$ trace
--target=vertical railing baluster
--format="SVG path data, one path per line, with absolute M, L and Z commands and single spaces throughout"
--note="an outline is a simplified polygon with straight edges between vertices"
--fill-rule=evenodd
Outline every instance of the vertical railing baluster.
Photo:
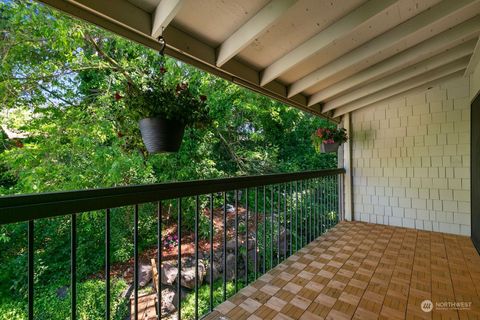
M 321 191 L 322 199 L 322 221 L 323 219 L 322 228 L 322 234 L 326 232 L 327 228 L 326 209 L 326 195 L 325 188 L 326 184 L 325 181 L 325 177 L 322 177 L 322 193 Z
M 343 221 L 344 219 L 344 184 L 343 175 L 337 175 L 338 191 L 338 199 L 339 217 L 339 221 Z
M 270 246 L 271 255 L 270 253 L 270 269 L 274 268 L 273 267 L 273 261 L 274 249 L 273 251 L 274 243 L 274 186 L 270 186 L 271 196 L 270 200 L 271 208 L 270 212 L 271 216 L 270 227 L 271 231 Z
M 287 238 L 288 234 L 287 229 L 287 185 L 288 184 L 284 183 L 284 235 L 285 233 L 284 242 L 284 254 L 283 259 L 284 261 L 287 257 Z
M 342 221 L 344 221 L 346 212 L 345 211 L 346 207 L 345 198 L 345 174 L 338 175 L 341 180 L 341 196 L 340 201 L 342 208 Z
M 265 274 L 266 270 L 266 186 L 263 186 L 263 268 L 262 273 Z
M 331 191 L 332 181 L 331 176 L 328 176 L 328 187 L 329 193 L 328 191 L 329 197 L 328 207 L 329 209 L 329 215 L 330 227 L 332 228 L 334 224 L 331 214 L 332 210 L 332 189 Z
M 333 210 L 332 205 L 332 177 L 330 176 L 328 177 L 329 183 L 329 213 L 332 213 Z M 334 225 L 334 222 L 332 218 L 332 215 L 330 215 L 330 219 L 331 227 L 335 226 Z
M 316 224 L 316 237 L 317 237 L 321 236 L 319 227 L 321 222 L 320 218 L 320 214 L 319 199 L 320 201 L 319 192 L 319 182 L 318 178 L 315 178 L 315 195 L 316 219 L 317 219 Z
M 307 222 L 307 240 L 306 244 L 310 243 L 312 236 L 312 232 L 311 228 L 312 224 L 311 225 L 312 213 L 312 206 L 310 205 L 312 200 L 312 195 L 310 191 L 311 189 L 310 180 L 306 180 L 307 188 L 307 198 L 306 196 L 307 202 L 306 200 L 307 204 L 306 205 L 308 214 L 306 224 Z
M 340 180 L 338 179 L 338 175 L 336 175 L 334 176 L 335 188 L 335 200 L 336 200 L 334 204 L 336 209 L 337 215 L 337 222 L 341 221 L 340 214 L 341 216 L 341 208 L 339 200 L 340 200 L 340 183 L 339 185 Z
M 109 320 L 111 316 L 111 296 L 110 281 L 111 283 L 110 276 L 110 263 L 111 265 L 110 257 L 111 253 L 110 252 L 111 232 L 110 227 L 111 229 L 110 214 L 110 209 L 106 209 L 105 220 L 105 294 L 106 298 L 105 307 L 105 320 Z
M 196 195 L 195 200 L 195 219 L 194 232 L 195 260 L 195 315 L 195 319 L 198 319 L 199 315 L 198 302 L 198 292 L 199 280 L 198 282 L 199 276 L 199 265 L 198 261 L 199 257 L 198 252 L 198 244 L 199 240 L 198 238 L 199 216 L 199 210 L 200 212 L 199 203 L 199 197 L 200 196 Z
M 317 211 L 316 208 L 316 204 L 315 179 L 311 179 L 311 191 L 312 199 L 311 203 L 312 207 L 312 224 L 311 228 L 312 232 L 312 241 L 316 239 L 316 215 Z
M 313 179 L 310 179 L 309 186 L 310 186 L 309 191 L 310 189 L 310 242 L 312 242 L 315 237 L 315 228 L 314 230 L 315 222 L 315 208 L 313 204 L 315 203 L 315 194 L 313 191 Z
M 210 196 L 209 200 L 210 200 L 209 206 L 210 214 L 210 230 L 209 234 L 210 250 L 210 272 L 209 277 L 210 279 L 209 306 L 210 313 L 213 309 L 213 269 L 214 265 L 213 236 L 214 231 L 213 226 L 214 217 L 213 206 L 214 194 L 213 196 L 213 192 Z
M 289 229 L 290 233 L 289 244 L 289 256 L 293 255 L 292 254 L 293 232 L 292 234 L 293 215 L 292 217 L 293 209 L 293 198 L 292 187 L 293 185 L 291 181 L 290 180 L 289 187 L 289 202 L 290 200 L 289 213 L 290 218 L 289 221 Z
M 281 228 L 281 186 L 279 183 L 278 187 L 277 196 L 277 219 L 278 223 L 277 234 L 277 266 L 280 262 L 280 260 L 281 252 L 280 246 L 281 238 L 280 240 Z
M 34 320 L 34 220 L 29 220 L 28 223 L 28 320 Z
M 326 178 L 326 199 L 327 217 L 328 229 L 332 228 L 331 227 L 330 210 L 330 180 L 328 176 Z
M 304 190 L 303 186 L 304 186 L 303 180 L 300 180 L 300 188 L 301 192 L 300 197 L 300 243 L 299 248 L 301 249 L 303 246 L 303 210 L 304 194 Z
M 239 292 L 238 291 L 238 224 L 238 190 L 235 190 L 235 247 L 234 251 L 235 257 L 235 271 L 234 269 L 235 275 L 235 293 Z
M 227 276 L 227 272 L 226 268 L 227 264 L 226 260 L 227 260 L 226 242 L 227 238 L 227 191 L 223 192 L 223 301 L 227 300 L 226 299 L 226 288 Z
M 77 258 L 76 254 L 77 242 L 77 229 L 76 214 L 72 214 L 71 217 L 71 249 L 70 247 L 71 253 L 71 319 L 76 320 L 76 313 L 77 299 L 76 294 L 77 290 L 76 285 L 76 266 Z
M 161 319 L 162 288 L 161 275 L 162 253 L 162 203 L 160 200 L 157 204 L 157 285 L 156 283 L 157 289 L 157 304 L 158 318 Z M 155 279 L 152 280 L 155 281 Z
M 310 219 L 312 216 L 312 207 L 310 207 L 310 201 L 311 197 L 310 192 L 310 180 L 305 180 L 306 187 L 305 190 L 305 210 L 307 213 L 305 224 L 306 231 L 305 232 L 306 237 L 305 244 L 306 246 L 310 241 L 311 234 L 310 227 Z
M 298 226 L 298 203 L 299 199 L 298 194 L 298 181 L 295 181 L 295 199 L 296 197 L 295 204 L 295 245 L 295 252 L 299 251 L 298 250 L 299 233 Z
M 255 237 L 254 248 L 255 252 L 254 257 L 254 268 L 255 266 L 254 275 L 254 279 L 256 280 L 257 279 L 258 261 L 257 263 L 258 257 L 257 253 L 258 245 L 258 226 L 257 222 L 258 216 L 258 187 L 255 188 L 254 211 L 254 219 Z
M 246 287 L 249 283 L 248 278 L 248 244 L 249 230 L 248 226 L 249 216 L 249 189 L 247 188 L 245 194 L 246 192 L 245 203 L 245 207 L 246 211 L 245 216 L 246 232 L 245 247 L 246 251 L 245 260 L 245 275 L 246 279 L 245 284 Z
M 336 195 L 334 188 L 334 176 L 330 176 L 331 184 L 330 182 L 331 188 L 331 212 L 335 212 L 335 193 Z M 336 217 L 336 213 L 333 217 L 332 227 L 336 225 L 337 220 Z
M 138 205 L 135 205 L 134 210 L 134 304 L 135 316 L 135 320 L 138 320 L 138 315 L 139 311 L 138 306 L 138 300 L 139 278 L 139 264 L 138 241 Z
M 182 199 L 178 197 L 177 202 L 177 225 L 178 251 L 178 255 L 177 259 L 178 259 L 177 265 L 178 270 L 177 293 L 178 300 L 177 311 L 178 315 L 177 320 L 181 320 L 181 297 L 182 299 L 181 292 L 181 273 L 182 269 L 181 252 L 181 240 L 182 218 Z

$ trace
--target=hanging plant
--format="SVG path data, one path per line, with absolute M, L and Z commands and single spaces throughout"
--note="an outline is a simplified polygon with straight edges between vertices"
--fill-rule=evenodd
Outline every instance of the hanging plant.
M 342 128 L 330 127 L 323 127 L 317 129 L 312 135 L 312 140 L 315 148 L 317 152 L 321 152 L 325 153 L 338 151 L 339 146 L 344 143 L 348 141 L 348 137 L 347 134 L 346 129 Z
M 190 126 L 201 127 L 210 124 L 209 109 L 207 103 L 207 97 L 203 95 L 195 94 L 190 88 L 187 82 L 171 83 L 166 81 L 165 77 L 167 70 L 164 66 L 164 56 L 161 50 L 161 65 L 159 69 L 148 76 L 145 82 L 140 85 L 131 83 L 128 83 L 125 97 L 123 97 L 125 104 L 132 113 L 136 115 L 139 120 L 139 126 L 143 140 L 148 152 L 152 153 L 167 152 L 177 152 L 180 148 L 184 133 L 185 127 Z

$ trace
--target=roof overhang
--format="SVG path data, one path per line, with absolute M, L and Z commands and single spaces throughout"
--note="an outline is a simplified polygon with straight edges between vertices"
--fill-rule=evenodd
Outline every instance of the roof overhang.
M 344 114 L 408 91 L 419 89 L 450 77 L 466 74 L 478 63 L 479 49 L 477 42 L 480 32 L 480 0 L 460 0 L 450 1 L 428 0 L 419 1 L 405 0 L 354 0 L 346 1 L 290 0 L 111 0 L 107 1 L 89 0 L 42 0 L 42 2 L 156 50 L 160 49 L 157 36 L 163 35 L 167 42 L 166 54 L 240 85 L 302 110 L 324 117 L 337 120 Z

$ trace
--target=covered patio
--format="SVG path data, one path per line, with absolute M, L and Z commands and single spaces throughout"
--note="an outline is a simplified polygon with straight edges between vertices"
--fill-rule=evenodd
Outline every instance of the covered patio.
M 236 194 L 242 189 L 264 198 L 263 205 L 273 203 L 269 213 L 256 204 L 246 205 L 247 239 L 249 235 L 249 215 L 255 222 L 278 219 L 278 231 L 271 231 L 272 239 L 278 240 L 278 265 L 256 265 L 265 255 L 266 241 L 256 237 L 252 255 L 245 253 L 247 286 L 215 308 L 211 302 L 210 312 L 204 319 L 480 319 L 480 146 L 480 0 L 426 1 L 388 0 L 351 1 L 281 0 L 216 1 L 176 0 L 42 0 L 47 4 L 156 50 L 161 49 L 157 38 L 163 35 L 167 44 L 166 54 L 245 87 L 299 109 L 330 120 L 347 130 L 350 139 L 338 153 L 338 170 L 273 175 L 83 191 L 76 193 L 0 198 L 0 223 L 29 222 L 32 233 L 34 219 L 99 210 L 132 205 L 138 214 L 138 204 L 178 199 L 181 220 L 181 198 L 223 193 L 224 216 L 227 211 L 227 193 Z M 285 223 L 285 234 L 299 233 L 305 246 L 295 251 L 289 236 L 281 237 L 280 223 Z M 255 281 L 248 280 L 249 257 L 255 262 Z M 225 270 L 227 239 L 226 234 L 222 246 Z M 29 316 L 33 317 L 33 302 L 29 307 Z M 160 295 L 153 298 L 160 305 Z M 135 295 L 134 316 L 138 300 Z

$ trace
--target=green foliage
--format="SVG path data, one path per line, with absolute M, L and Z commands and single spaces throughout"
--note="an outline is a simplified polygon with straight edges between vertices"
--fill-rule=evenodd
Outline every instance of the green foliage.
M 206 284 L 199 287 L 198 294 L 198 313 L 200 317 L 205 314 L 209 311 L 210 301 L 210 285 Z M 182 302 L 182 319 L 195 319 L 195 293 L 193 292 L 186 296 L 186 297 Z M 223 302 L 223 284 L 222 280 L 216 280 L 213 285 L 213 308 Z M 226 287 L 226 296 L 228 297 L 232 296 L 235 292 L 235 286 L 234 282 L 227 282 Z M 244 284 L 243 282 L 239 281 L 238 288 L 243 288 Z
M 58 283 L 52 283 L 45 287 L 36 287 L 35 312 L 35 319 L 44 320 L 67 319 L 70 317 L 71 308 L 70 301 L 70 292 L 68 287 Z M 77 318 L 83 320 L 104 319 L 105 315 L 105 285 L 104 281 L 98 280 L 88 280 L 77 284 Z M 0 305 L 0 320 L 22 320 L 27 319 L 26 308 L 27 301 L 10 300 L 7 296 L 2 296 L 2 302 Z M 111 309 L 112 315 L 112 319 L 119 320 L 123 320 L 128 312 L 128 306 L 126 301 L 121 298 L 121 294 L 127 287 L 126 283 L 122 280 L 112 282 L 111 292 L 112 296 Z M 63 298 L 58 293 L 63 290 L 66 292 Z
M 143 83 L 137 84 L 132 82 L 128 82 L 124 104 L 129 113 L 133 115 L 137 115 L 138 119 L 146 118 L 159 117 L 180 122 L 188 126 L 196 125 L 199 126 L 204 126 L 210 123 L 209 110 L 206 101 L 206 95 L 195 95 L 187 82 L 182 82 L 172 85 L 168 83 L 164 76 L 168 72 L 166 68 L 161 67 L 159 71 L 154 71 L 143 75 Z M 121 100 L 121 96 L 116 92 L 116 100 Z M 177 68 L 182 69 L 179 65 Z

